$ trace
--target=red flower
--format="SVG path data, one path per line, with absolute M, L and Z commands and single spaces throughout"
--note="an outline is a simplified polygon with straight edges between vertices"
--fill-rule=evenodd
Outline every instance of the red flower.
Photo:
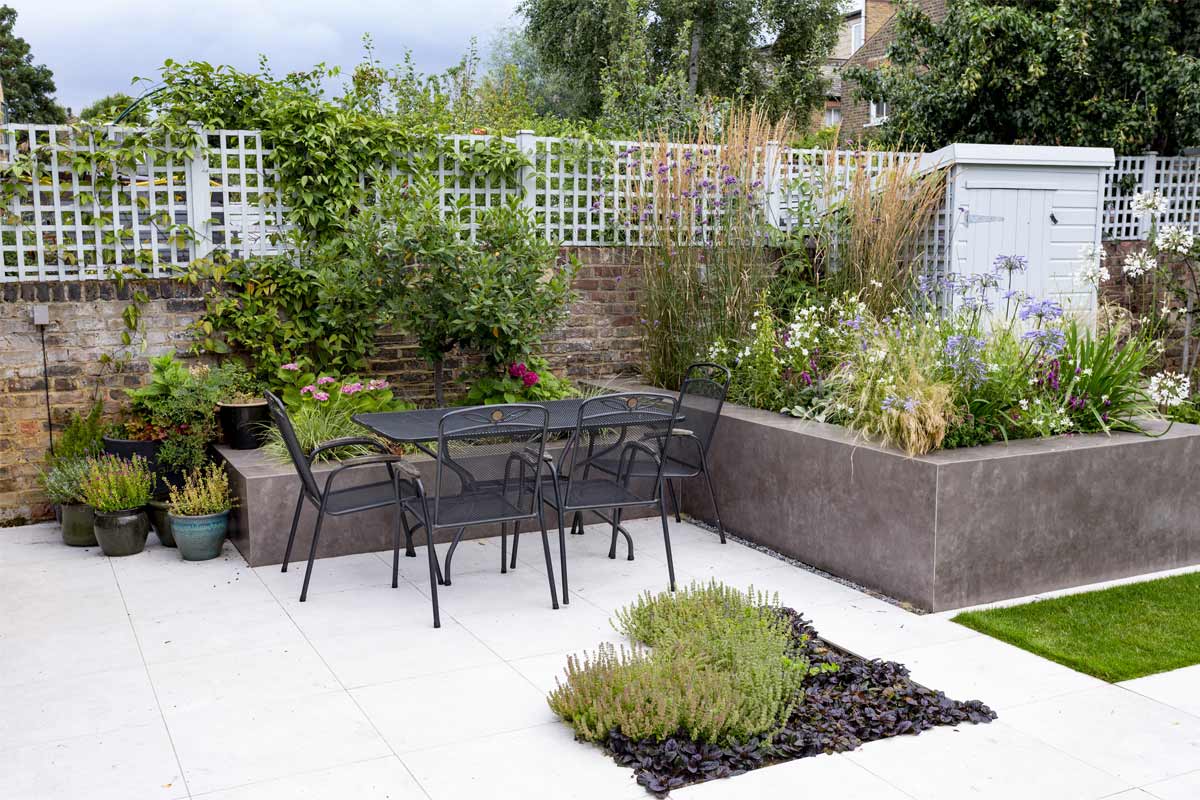
M 525 386 L 530 387 L 538 383 L 539 379 L 538 374 L 532 371 L 525 371 L 521 377 Z
M 529 371 L 526 365 L 522 362 L 520 363 L 513 363 L 509 368 L 509 373 L 511 377 L 518 378 L 523 378 Z

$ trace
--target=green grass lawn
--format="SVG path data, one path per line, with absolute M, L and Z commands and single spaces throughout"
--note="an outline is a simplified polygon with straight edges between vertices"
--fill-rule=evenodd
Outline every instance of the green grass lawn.
M 954 617 L 954 621 L 1074 669 L 1113 683 L 1200 663 L 1200 573 L 1193 573 L 1004 608 L 965 612 Z

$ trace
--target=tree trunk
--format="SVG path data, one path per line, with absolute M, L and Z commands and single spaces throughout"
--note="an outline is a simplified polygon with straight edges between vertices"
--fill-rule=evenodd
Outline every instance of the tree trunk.
M 699 64 L 702 35 L 702 23 L 695 19 L 692 23 L 688 63 L 688 81 L 689 91 L 693 97 L 697 94 L 698 86 Z
M 435 403 L 439 408 L 444 407 L 444 396 L 443 392 L 444 374 L 444 360 L 440 358 L 433 363 L 433 377 L 435 396 Z

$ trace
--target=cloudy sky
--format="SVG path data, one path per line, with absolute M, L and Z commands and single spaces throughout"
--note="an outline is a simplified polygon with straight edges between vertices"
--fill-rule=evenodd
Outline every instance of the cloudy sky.
M 277 73 L 309 67 L 318 62 L 352 66 L 361 54 L 361 35 L 370 32 L 383 63 L 398 63 L 410 48 L 419 69 L 437 72 L 457 62 L 474 35 L 484 53 L 499 27 L 511 25 L 517 0 L 227 0 L 0 0 L 18 10 L 16 33 L 30 43 L 36 61 L 53 69 L 59 103 L 78 113 L 82 106 L 114 91 L 129 91 L 133 76 L 154 76 L 164 59 L 210 61 L 253 70 L 259 53 L 266 53 Z

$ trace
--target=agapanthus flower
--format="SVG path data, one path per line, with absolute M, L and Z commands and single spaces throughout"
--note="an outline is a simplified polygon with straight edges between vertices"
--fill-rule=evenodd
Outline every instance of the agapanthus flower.
M 999 255 L 994 261 L 992 266 L 994 273 L 1008 272 L 1006 273 L 1023 272 L 1026 270 L 1028 265 L 1027 258 L 1023 256 L 1013 255 Z
M 1041 328 L 1029 331 L 1022 334 L 1022 339 L 1032 342 L 1034 346 L 1040 350 L 1043 355 L 1053 355 L 1062 351 L 1066 345 L 1065 335 L 1061 330 L 1054 328 Z
M 1156 213 L 1165 213 L 1168 209 L 1168 200 L 1158 191 L 1156 190 L 1149 193 L 1139 193 L 1135 194 L 1132 203 L 1133 210 L 1141 212 Z
M 1181 226 L 1167 225 L 1159 228 L 1155 241 L 1155 245 L 1158 250 L 1183 255 L 1187 255 L 1192 251 L 1195 240 L 1194 234 L 1189 230 Z
M 1177 407 L 1186 402 L 1189 396 L 1189 385 L 1186 377 L 1174 372 L 1167 371 L 1158 373 L 1151 377 L 1149 384 L 1149 394 L 1156 404 L 1163 408 Z
M 1057 320 L 1063 316 L 1063 309 L 1061 305 L 1050 299 L 1038 300 L 1031 298 L 1025 298 L 1017 314 L 1022 321 L 1033 319 L 1046 322 Z
M 1125 258 L 1123 264 L 1123 270 L 1125 275 L 1131 278 L 1137 278 L 1157 268 L 1157 262 L 1145 249 L 1140 251 L 1128 253 Z

